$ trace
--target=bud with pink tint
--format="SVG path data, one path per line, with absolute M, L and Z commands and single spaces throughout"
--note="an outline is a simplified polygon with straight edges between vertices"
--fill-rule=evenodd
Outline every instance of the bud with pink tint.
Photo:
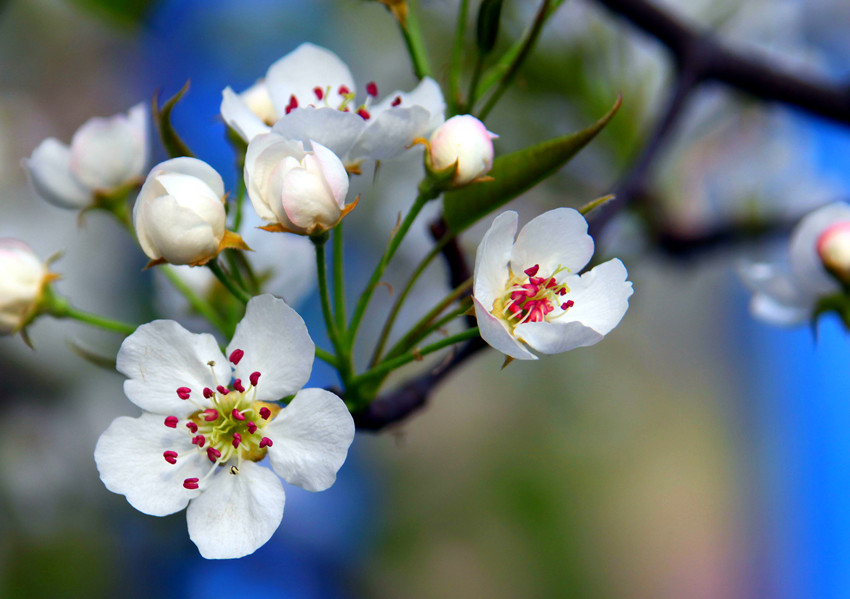
M 435 130 L 429 141 L 430 149 L 428 165 L 430 171 L 444 171 L 456 165 L 451 181 L 452 187 L 464 186 L 486 175 L 493 166 L 494 152 L 492 140 L 498 136 L 488 131 L 481 121 L 470 115 L 459 115 L 451 118 Z
M 829 226 L 819 237 L 817 241 L 817 251 L 826 270 L 844 284 L 850 283 L 850 221 L 842 221 Z

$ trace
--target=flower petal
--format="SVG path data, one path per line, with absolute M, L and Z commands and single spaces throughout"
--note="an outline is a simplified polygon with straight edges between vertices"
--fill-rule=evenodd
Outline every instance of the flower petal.
M 545 354 L 556 354 L 580 347 L 592 345 L 603 339 L 604 335 L 579 322 L 549 322 L 525 323 L 517 326 L 515 330 L 517 336 L 523 340 L 536 350 Z
M 289 140 L 276 134 L 261 134 L 253 138 L 248 146 L 245 159 L 244 176 L 248 195 L 257 214 L 266 222 L 278 222 L 279 216 L 270 202 L 279 203 L 280 197 L 271 191 L 274 176 L 282 161 L 291 156 L 298 161 L 302 160 L 305 154 L 302 143 L 294 140 Z
M 435 80 L 429 77 L 424 77 L 415 89 L 408 93 L 396 91 L 386 96 L 380 103 L 373 105 L 370 111 L 373 117 L 377 117 L 386 110 L 396 109 L 414 106 L 418 106 L 425 109 L 429 114 L 428 120 L 423 124 L 421 129 L 415 132 L 415 136 L 427 137 L 437 127 L 444 122 L 445 103 L 440 86 Z M 395 108 L 391 105 L 398 99 L 402 100 Z
M 198 452 L 191 442 L 189 436 L 180 431 L 166 427 L 161 416 L 147 413 L 138 418 L 122 417 L 116 418 L 99 439 L 93 455 L 102 481 L 110 491 L 124 495 L 132 506 L 143 513 L 155 516 L 164 516 L 182 510 L 192 498 L 198 495 L 198 490 L 186 490 L 181 483 L 187 478 L 200 476 L 203 466 Z M 162 455 L 167 449 L 178 453 L 177 464 L 169 464 Z
M 829 225 L 843 221 L 850 221 L 850 206 L 841 202 L 837 202 L 825 206 L 814 211 L 803 218 L 795 228 L 789 241 L 789 255 L 792 271 L 799 282 L 811 295 L 820 295 L 837 292 L 839 288 L 838 284 L 826 271 L 817 252 L 817 242 L 819 237 Z
M 269 132 L 271 128 L 263 122 L 261 118 L 251 110 L 247 103 L 229 87 L 223 89 L 220 110 L 223 119 L 244 141 L 249 142 L 257 135 Z
M 295 393 L 305 385 L 310 376 L 315 348 L 302 318 L 282 300 L 267 293 L 253 298 L 248 302 L 244 318 L 238 325 L 234 336 L 227 348 L 228 357 L 235 349 L 242 349 L 245 355 L 235 368 L 234 377 L 247 381 L 253 372 L 260 372 L 261 376 L 257 389 L 257 399 L 262 400 L 276 400 Z
M 326 147 L 340 158 L 345 164 L 350 164 L 348 156 L 351 149 L 367 128 L 367 122 L 358 115 L 351 112 L 344 112 L 331 108 L 305 108 L 296 110 L 280 118 L 273 128 L 274 132 L 288 139 L 298 140 L 305 144 L 313 140 Z
M 349 176 L 344 166 L 339 157 L 327 148 L 314 140 L 311 140 L 310 143 L 313 153 L 315 159 L 320 168 L 322 176 L 336 202 L 337 206 L 341 209 L 345 207 L 345 200 L 349 186 Z
M 203 557 L 209 559 L 227 559 L 243 557 L 252 553 L 268 541 L 280 524 L 284 509 L 285 497 L 281 482 L 273 472 L 253 462 L 242 462 L 237 475 L 225 470 L 215 473 L 203 488 L 203 492 L 190 503 L 187 512 L 187 522 L 190 539 L 195 543 Z
M 483 340 L 499 351 L 516 359 L 529 360 L 539 359 L 532 353 L 510 333 L 503 321 L 493 316 L 482 304 L 477 297 L 473 297 L 474 306 L 480 334 Z
M 308 43 L 303 43 L 294 50 L 271 65 L 267 71 L 266 84 L 278 115 L 283 115 L 292 95 L 296 96 L 299 106 L 316 105 L 328 105 L 335 110 L 345 100 L 338 92 L 341 85 L 347 87 L 351 92 L 355 91 L 354 82 L 349 69 L 336 54 L 324 48 Z M 313 90 L 317 87 L 322 88 L 324 97 L 320 103 Z
M 191 333 L 172 320 L 157 320 L 141 326 L 123 342 L 117 356 L 117 370 L 129 378 L 124 383 L 124 392 L 130 400 L 142 409 L 159 414 L 185 416 L 195 411 L 197 407 L 190 402 L 179 399 L 175 390 L 180 387 L 189 387 L 192 391 L 192 399 L 199 403 L 205 402 L 201 393 L 204 387 L 214 388 L 219 383 L 226 384 L 230 379 L 230 365 L 223 356 L 213 335 Z M 216 362 L 213 367 L 208 366 L 209 361 Z
M 121 114 L 108 118 L 96 117 L 89 120 L 74 133 L 71 142 L 71 156 L 70 165 L 72 173 L 85 185 L 92 189 L 108 191 L 121 186 L 140 175 L 146 159 L 145 155 L 147 147 L 145 129 L 138 129 L 138 123 L 131 123 L 127 116 Z
M 34 191 L 43 199 L 59 207 L 70 209 L 79 209 L 87 207 L 93 200 L 92 191 L 82 184 L 71 174 L 70 165 L 70 148 L 54 138 L 47 138 L 38 145 L 29 159 L 23 159 L 22 162 Z
M 355 433 L 353 418 L 342 400 L 333 393 L 317 388 L 301 390 L 290 403 L 263 431 L 275 442 L 268 450 L 272 467 L 276 473 L 290 483 L 311 491 L 320 491 L 329 488 L 335 481 L 337 472 L 344 462 Z
M 136 225 L 137 230 L 145 229 L 147 234 L 143 239 L 140 235 L 140 242 L 147 253 L 146 245 L 150 245 L 152 251 L 148 256 L 153 259 L 163 258 L 171 264 L 191 264 L 217 255 L 224 227 L 218 234 L 210 223 L 194 210 L 182 207 L 175 198 L 169 195 L 156 198 L 142 206 L 139 211 L 140 220 Z M 218 222 L 223 224 L 225 218 L 223 206 L 217 203 L 222 213 Z
M 751 313 L 757 318 L 773 324 L 788 326 L 802 323 L 812 315 L 817 295 L 809 293 L 807 289 L 800 285 L 797 278 L 773 264 L 761 263 L 745 263 L 738 266 L 738 273 L 744 283 L 754 294 L 750 304 Z
M 489 312 L 493 307 L 494 300 L 504 292 L 509 278 L 509 262 L 516 232 L 518 217 L 515 211 L 506 211 L 495 218 L 478 247 L 474 272 L 474 281 L 473 294 Z
M 412 106 L 405 108 L 399 107 L 395 109 L 384 111 L 377 115 L 373 115 L 369 121 L 361 136 L 348 153 L 348 159 L 353 162 L 358 162 L 362 160 L 384 160 L 395 157 L 400 154 L 411 145 L 415 138 L 423 136 L 431 116 L 428 111 L 419 106 Z
M 566 313 L 557 318 L 557 323 L 579 322 L 604 336 L 610 332 L 620 321 L 628 308 L 628 299 L 633 293 L 632 283 L 626 280 L 627 272 L 622 262 L 618 259 L 612 259 L 595 267 L 579 277 L 571 277 L 565 281 L 571 289 L 564 297 L 565 300 L 571 300 L 575 303 Z M 516 335 L 521 336 L 518 329 Z
M 812 315 L 812 308 L 796 305 L 780 303 L 775 297 L 762 293 L 755 293 L 752 298 L 750 304 L 750 311 L 754 317 L 774 325 L 783 326 L 793 326 L 801 324 L 810 319 Z
M 563 266 L 573 273 L 580 271 L 590 259 L 594 250 L 594 241 L 587 233 L 587 222 L 579 212 L 570 208 L 558 208 L 544 213 L 529 221 L 519 232 L 512 252 L 511 261 L 514 272 L 519 272 L 535 264 L 539 264 L 541 273 L 551 273 L 559 266 Z
M 175 174 L 187 175 L 192 178 L 198 179 L 205 183 L 212 191 L 215 197 L 219 199 L 223 197 L 225 192 L 223 180 L 219 174 L 212 166 L 201 160 L 190 157 L 179 157 L 167 160 L 155 166 L 151 171 L 148 180 L 154 179 L 156 175 Z M 168 193 L 174 193 L 169 190 Z

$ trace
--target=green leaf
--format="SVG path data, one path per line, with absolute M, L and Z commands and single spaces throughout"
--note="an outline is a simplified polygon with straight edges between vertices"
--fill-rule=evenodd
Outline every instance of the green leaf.
M 154 95 L 152 103 L 152 109 L 153 119 L 156 124 L 163 145 L 170 157 L 173 158 L 184 156 L 195 157 L 193 153 L 178 135 L 173 126 L 171 120 L 171 113 L 175 105 L 189 89 L 189 81 L 187 80 L 183 87 L 172 97 L 163 104 L 161 108 L 158 106 L 160 91 L 158 90 Z
M 489 174 L 492 179 L 470 185 L 444 194 L 444 218 L 453 234 L 457 234 L 555 173 L 582 149 L 604 128 L 620 107 L 622 97 L 618 97 L 612 109 L 595 123 L 582 131 L 551 139 L 536 145 L 496 158 Z
M 494 47 L 497 39 L 503 0 L 483 0 L 480 6 L 477 18 L 477 43 L 479 51 L 482 56 L 489 54 Z

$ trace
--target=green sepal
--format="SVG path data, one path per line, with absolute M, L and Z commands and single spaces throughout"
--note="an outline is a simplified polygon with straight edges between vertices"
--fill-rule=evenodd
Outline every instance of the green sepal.
M 830 313 L 835 313 L 841 320 L 846 330 L 850 331 L 850 296 L 846 293 L 837 293 L 819 299 L 814 309 L 810 318 L 810 325 L 814 333 L 816 333 L 816 325 L 818 320 L 822 315 Z
M 116 358 L 110 355 L 105 355 L 91 348 L 86 346 L 80 340 L 67 339 L 66 342 L 70 350 L 78 356 L 90 363 L 105 370 L 116 371 Z
M 457 234 L 555 173 L 581 150 L 604 128 L 620 107 L 622 97 L 618 97 L 611 110 L 591 126 L 578 132 L 554 138 L 533 146 L 496 158 L 489 174 L 492 180 L 476 183 L 444 194 L 444 218 L 451 231 Z
M 183 141 L 176 132 L 171 121 L 171 113 L 174 107 L 177 103 L 189 89 L 190 82 L 187 80 L 183 87 L 173 96 L 164 103 L 160 109 L 158 104 L 159 100 L 160 90 L 155 93 L 152 102 L 152 109 L 153 119 L 156 124 L 162 143 L 166 151 L 171 158 L 184 157 L 182 156 L 195 157 L 195 155 Z
M 480 6 L 477 18 L 477 30 L 476 28 L 478 50 L 483 57 L 492 51 L 496 43 L 499 27 L 503 0 L 483 0 Z
M 594 210 L 612 200 L 616 197 L 614 194 L 609 194 L 590 201 L 577 210 L 585 217 Z

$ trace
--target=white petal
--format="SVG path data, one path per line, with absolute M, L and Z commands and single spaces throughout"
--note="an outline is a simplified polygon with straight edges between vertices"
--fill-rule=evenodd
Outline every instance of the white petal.
M 819 237 L 829 225 L 843 221 L 850 221 L 850 206 L 844 203 L 833 203 L 818 209 L 804 217 L 795 228 L 789 241 L 789 255 L 792 272 L 806 291 L 813 295 L 820 295 L 837 292 L 839 288 L 838 284 L 826 271 L 817 252 L 817 242 Z
M 279 218 L 273 205 L 279 203 L 280 197 L 275 195 L 270 189 L 273 175 L 287 157 L 292 157 L 299 161 L 303 159 L 305 153 L 301 142 L 287 139 L 274 133 L 258 135 L 252 139 L 248 146 L 245 159 L 244 176 L 248 195 L 258 215 L 267 222 L 277 222 Z
M 273 469 L 288 482 L 310 491 L 321 491 L 330 487 L 335 481 L 337 472 L 344 462 L 355 433 L 353 418 L 342 400 L 331 392 L 316 388 L 301 390 L 295 397 L 263 431 L 274 443 L 268 450 Z
M 266 78 L 266 83 L 273 102 L 279 115 L 283 115 L 292 95 L 296 97 L 301 108 L 311 104 L 322 106 L 325 102 L 335 110 L 343 102 L 343 97 L 338 94 L 338 90 L 341 85 L 346 86 L 351 92 L 355 91 L 353 79 L 347 66 L 332 52 L 324 48 L 308 43 L 304 43 L 269 67 Z M 317 86 L 323 89 L 330 88 L 326 97 L 320 102 L 313 91 Z
M 217 207 L 222 211 L 215 227 L 193 209 L 183 208 L 173 196 L 162 196 L 151 201 L 140 207 L 139 212 L 140 218 L 136 224 L 140 237 L 140 242 L 144 250 L 148 243 L 153 251 L 148 256 L 153 259 L 163 258 L 170 263 L 178 265 L 199 262 L 212 257 L 217 254 L 223 232 L 225 216 L 223 206 L 218 202 Z
M 800 283 L 797 278 L 777 265 L 764 263 L 745 263 L 738 266 L 739 275 L 746 286 L 755 293 L 767 295 L 780 304 L 797 308 L 810 312 L 817 298 L 817 294 L 810 294 Z
M 158 320 L 141 326 L 123 342 L 117 356 L 117 370 L 129 378 L 124 384 L 124 392 L 130 400 L 142 409 L 159 414 L 185 416 L 197 410 L 192 402 L 179 399 L 175 391 L 180 387 L 190 387 L 194 402 L 207 404 L 202 394 L 204 387 L 215 388 L 217 384 L 227 385 L 230 380 L 230 365 L 223 356 L 214 337 L 209 334 L 193 334 L 172 320 Z M 208 364 L 209 360 L 216 363 L 212 369 Z
M 352 147 L 363 134 L 367 127 L 367 121 L 352 112 L 344 112 L 331 108 L 306 108 L 294 111 L 280 118 L 274 126 L 273 131 L 288 139 L 298 140 L 306 144 L 312 140 L 316 141 L 326 147 L 348 164 L 348 155 Z
M 812 315 L 813 306 L 805 306 L 781 303 L 775 297 L 762 293 L 757 293 L 753 295 L 750 304 L 750 310 L 753 316 L 758 319 L 779 326 L 793 326 L 801 324 L 809 320 Z
M 544 213 L 529 221 L 518 234 L 513 250 L 511 260 L 514 271 L 518 272 L 536 264 L 540 264 L 540 272 L 544 276 L 552 272 L 559 266 L 563 266 L 573 273 L 580 271 L 590 259 L 594 250 L 594 241 L 587 233 L 587 222 L 579 212 L 570 208 L 558 208 Z
M 190 436 L 183 430 L 166 427 L 162 416 L 145 413 L 140 418 L 120 417 L 113 421 L 99 439 L 94 452 L 95 461 L 102 481 L 110 491 L 124 495 L 132 506 L 143 513 L 156 516 L 163 516 L 182 510 L 192 498 L 198 495 L 199 491 L 184 489 L 183 482 L 186 478 L 202 476 L 205 469 L 196 447 L 191 444 Z M 166 462 L 162 453 L 167 450 L 176 451 L 178 456 L 176 465 Z
M 529 360 L 538 359 L 535 355 L 526 349 L 509 331 L 505 323 L 491 314 L 475 296 L 473 298 L 476 316 L 480 334 L 483 340 L 499 351 L 516 359 Z
M 29 159 L 23 159 L 22 163 L 27 173 L 30 183 L 37 194 L 45 200 L 59 207 L 71 209 L 79 209 L 87 207 L 93 200 L 92 191 L 81 183 L 71 174 L 70 165 L 70 148 L 54 138 L 47 138 L 37 146 Z
M 339 157 L 327 148 L 314 140 L 310 140 L 314 158 L 319 166 L 323 177 L 339 208 L 342 209 L 345 205 L 345 198 L 347 194 L 349 186 L 349 178 L 344 166 Z
M 315 348 L 302 318 L 282 300 L 268 294 L 251 298 L 247 305 L 245 316 L 238 325 L 233 338 L 227 348 L 228 357 L 236 349 L 242 349 L 245 355 L 235 368 L 235 377 L 247 382 L 253 372 L 261 372 L 256 397 L 261 400 L 276 400 L 295 393 L 305 385 L 310 376 Z
M 324 180 L 313 156 L 306 156 L 305 161 L 306 168 L 297 168 L 290 170 L 282 181 L 282 191 L 281 198 L 282 206 L 288 219 L 303 230 L 311 230 L 315 224 L 329 229 L 339 219 L 341 212 L 338 204 Z
M 628 299 L 633 293 L 632 283 L 626 280 L 627 274 L 625 267 L 619 259 L 612 259 L 595 267 L 579 277 L 571 277 L 565 281 L 571 289 L 562 300 L 572 300 L 575 304 L 554 322 L 560 324 L 570 322 L 579 322 L 604 336 L 610 332 L 620 321 L 628 308 Z M 528 340 L 524 333 L 521 334 L 518 326 L 517 335 Z M 534 348 L 546 352 L 529 341 Z
M 547 322 L 525 323 L 517 326 L 515 330 L 517 336 L 523 340 L 536 350 L 546 354 L 556 354 L 580 347 L 592 345 L 603 339 L 604 335 L 577 321 L 571 322 Z
M 205 182 L 196 177 L 180 173 L 168 173 L 157 176 L 157 180 L 169 196 L 173 197 L 180 206 L 191 210 L 203 220 L 211 225 L 219 238 L 223 235 L 225 227 L 225 214 L 224 205 L 221 200 L 221 196 L 217 195 Z
M 135 132 L 136 138 L 141 140 L 141 144 L 138 150 L 133 155 L 136 161 L 130 163 L 129 171 L 131 177 L 141 177 L 148 162 L 150 149 L 149 131 L 148 124 L 148 107 L 146 102 L 140 102 L 131 108 L 128 112 L 128 122 L 131 129 Z
M 474 271 L 474 283 L 473 292 L 475 297 L 486 307 L 487 311 L 492 310 L 494 300 L 504 292 L 509 278 L 509 262 L 517 226 L 517 213 L 513 211 L 506 211 L 495 218 L 478 247 Z
M 273 472 L 252 462 L 242 462 L 237 475 L 224 468 L 211 477 L 203 488 L 203 492 L 190 503 L 186 513 L 190 539 L 195 543 L 203 557 L 209 559 L 227 559 L 243 557 L 252 553 L 268 541 L 280 524 L 284 509 L 285 497 L 281 482 Z
M 247 143 L 257 135 L 269 132 L 271 128 L 263 122 L 261 118 L 251 110 L 247 103 L 228 86 L 222 93 L 222 102 L 220 108 L 222 119 Z
M 80 181 L 91 189 L 107 191 L 120 187 L 141 174 L 140 164 L 145 163 L 147 146 L 145 131 L 139 129 L 137 123 L 132 123 L 124 114 L 107 118 L 95 117 L 88 121 L 76 131 L 71 141 L 71 171 Z
M 371 117 L 362 135 L 349 152 L 348 159 L 352 162 L 357 162 L 363 160 L 384 160 L 392 158 L 400 154 L 410 146 L 415 138 L 423 136 L 431 116 L 423 107 L 412 106 L 405 108 L 399 107 L 395 109 L 384 111 Z
M 150 179 L 158 175 L 171 174 L 178 174 L 187 175 L 199 179 L 207 185 L 212 191 L 215 197 L 222 198 L 225 192 L 223 180 L 219 174 L 212 166 L 201 160 L 190 157 L 179 157 L 164 161 L 152 168 L 148 178 Z
M 433 130 L 444 122 L 445 103 L 440 86 L 436 81 L 429 77 L 424 77 L 415 89 L 408 93 L 396 91 L 386 96 L 380 103 L 373 105 L 369 112 L 375 117 L 387 110 L 397 109 L 414 106 L 422 107 L 429 113 L 429 117 L 419 130 L 415 132 L 415 136 L 428 137 Z M 401 98 L 401 103 L 394 107 L 392 105 L 396 98 Z

